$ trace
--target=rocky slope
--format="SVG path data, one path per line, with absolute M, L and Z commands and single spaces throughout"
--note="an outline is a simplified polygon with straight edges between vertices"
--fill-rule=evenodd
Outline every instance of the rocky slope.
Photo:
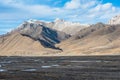
M 23 24 L 19 26 L 20 27 L 12 32 L 18 32 L 24 36 L 30 37 L 31 38 L 35 40 L 37 40 L 41 42 L 41 45 L 42 43 L 44 47 L 55 48 L 54 45 L 55 44 L 61 42 L 61 41 L 66 39 L 70 37 L 71 36 L 63 32 L 57 31 L 53 29 L 47 27 L 41 24 L 37 23 L 28 22 L 24 22 Z
M 108 24 L 114 25 L 119 24 L 120 24 L 120 15 L 118 15 L 114 17 L 110 20 L 109 20 Z
M 14 53 L 21 54 L 29 54 L 27 55 L 31 54 L 34 55 L 38 53 L 54 53 L 54 51 L 60 51 L 62 50 L 57 47 L 55 47 L 56 42 L 57 43 L 60 43 L 61 41 L 66 39 L 70 37 L 71 36 L 63 32 L 57 31 L 53 29 L 51 29 L 40 24 L 29 22 L 25 22 L 19 26 L 20 27 L 14 30 L 8 34 L 4 35 L 0 37 L 0 55 L 2 55 L 1 53 L 7 54 L 8 52 L 8 56 L 10 54 L 16 54 Z
M 2 38 L 0 38 L 0 41 L 3 43 L 0 43 L 0 55 L 3 56 L 33 56 L 44 55 L 48 53 L 48 52 L 51 53 L 59 52 L 59 50 L 57 50 L 50 48 L 46 48 L 37 40 L 35 40 L 26 36 L 24 36 L 19 33 L 13 33 L 15 34 L 11 34 L 7 36 L 5 36 Z

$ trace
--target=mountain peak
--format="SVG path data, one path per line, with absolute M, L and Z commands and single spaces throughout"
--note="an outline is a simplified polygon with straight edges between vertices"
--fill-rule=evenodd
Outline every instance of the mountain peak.
M 114 17 L 110 20 L 109 20 L 108 24 L 114 25 L 119 24 L 120 24 L 120 15 L 118 15 Z
M 57 18 L 53 21 L 56 22 L 64 22 L 65 20 L 58 18 Z
M 33 23 L 37 21 L 39 20 L 34 19 L 30 19 L 26 22 Z

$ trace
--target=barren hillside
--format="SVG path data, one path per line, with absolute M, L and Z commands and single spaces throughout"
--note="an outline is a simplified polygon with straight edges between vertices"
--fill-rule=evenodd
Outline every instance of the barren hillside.
M 113 26 L 101 24 L 97 24 L 95 25 L 94 25 L 89 28 L 84 29 L 82 30 L 74 36 L 67 40 L 62 42 L 63 43 L 58 44 L 57 46 L 63 49 L 64 52 L 61 54 L 72 55 L 111 55 L 109 54 L 113 55 L 120 54 L 120 43 L 119 45 L 120 41 L 120 25 Z M 100 26 L 101 25 L 103 26 Z

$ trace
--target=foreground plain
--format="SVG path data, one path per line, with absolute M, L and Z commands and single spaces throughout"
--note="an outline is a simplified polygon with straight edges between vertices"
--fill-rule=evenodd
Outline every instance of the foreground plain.
M 120 56 L 82 56 L 80 57 L 0 57 L 0 80 L 120 80 Z

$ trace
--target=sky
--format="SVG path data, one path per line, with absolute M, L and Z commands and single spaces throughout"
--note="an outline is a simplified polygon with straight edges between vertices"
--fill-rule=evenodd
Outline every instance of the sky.
M 30 19 L 35 19 L 47 21 L 54 21 L 54 19 L 58 18 L 63 19 L 67 21 L 75 22 L 79 22 L 82 24 L 96 24 L 94 23 L 100 22 L 107 23 L 109 19 L 113 18 L 112 17 L 117 15 L 120 14 L 120 0 L 0 0 L 0 34 L 5 34 L 5 33 L 10 31 L 13 29 L 17 28 L 21 23 Z

